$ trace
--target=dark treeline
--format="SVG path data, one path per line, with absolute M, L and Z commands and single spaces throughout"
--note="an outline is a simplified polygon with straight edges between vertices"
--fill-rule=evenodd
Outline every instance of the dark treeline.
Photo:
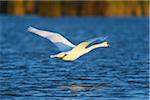
M 146 1 L 143 0 L 139 1 L 104 1 L 33 1 L 28 1 L 21 0 L 17 1 L 0 1 L 0 13 L 2 13 L 16 15 L 35 14 L 43 16 L 149 16 L 149 2 L 148 0 Z

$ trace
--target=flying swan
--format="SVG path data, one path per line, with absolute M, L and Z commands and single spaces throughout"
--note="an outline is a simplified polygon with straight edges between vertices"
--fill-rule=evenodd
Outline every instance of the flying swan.
M 44 30 L 40 30 L 30 26 L 28 29 L 28 31 L 36 34 L 40 36 L 49 40 L 56 45 L 61 53 L 59 53 L 55 55 L 52 55 L 49 57 L 54 58 L 59 58 L 66 61 L 73 61 L 80 57 L 81 56 L 87 53 L 96 48 L 103 47 L 109 47 L 109 43 L 105 41 L 106 39 L 106 37 L 100 37 L 96 38 L 83 42 L 79 43 L 81 44 L 75 45 L 70 42 L 65 38 L 61 35 L 57 33 L 45 31 Z M 99 40 L 102 42 L 97 44 L 96 44 L 89 47 L 88 46 L 95 41 L 96 41 Z

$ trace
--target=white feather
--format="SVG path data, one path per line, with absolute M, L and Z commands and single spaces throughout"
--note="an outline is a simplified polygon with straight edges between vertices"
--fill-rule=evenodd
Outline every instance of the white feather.
M 60 58 L 64 60 L 71 61 L 75 60 L 81 56 L 87 53 L 96 48 L 103 47 L 109 47 L 109 46 L 108 42 L 103 42 L 105 41 L 107 37 L 101 37 L 95 38 L 91 40 L 86 41 L 81 43 L 76 46 L 74 45 L 62 36 L 60 34 L 52 32 L 45 31 L 34 28 L 33 27 L 29 27 L 28 30 L 30 32 L 32 32 L 38 35 L 48 39 L 49 40 L 55 44 L 60 50 L 61 51 L 62 51 L 61 53 L 54 55 L 49 56 L 52 58 Z M 87 46 L 89 45 L 93 42 L 98 41 L 96 40 L 99 40 L 103 43 L 96 44 L 89 47 Z
M 65 38 L 61 35 L 57 33 L 45 31 L 44 30 L 40 30 L 30 26 L 28 29 L 28 31 L 36 34 L 42 37 L 46 38 L 52 42 L 61 50 L 61 48 L 63 52 L 63 50 L 67 50 L 68 49 L 67 46 L 71 48 L 76 46 L 70 42 Z M 64 45 L 65 46 L 67 47 L 65 49 Z M 64 46 L 62 46 L 63 44 Z

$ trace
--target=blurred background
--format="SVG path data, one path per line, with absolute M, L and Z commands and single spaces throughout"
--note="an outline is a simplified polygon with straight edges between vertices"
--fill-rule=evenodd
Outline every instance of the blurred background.
M 37 1 L 33 0 L 29 1 L 19 0 L 17 1 L 0 1 L 0 13 L 6 14 L 17 15 L 21 16 L 22 15 L 29 14 L 33 14 L 43 16 L 148 16 L 149 14 L 149 0 L 137 0 L 117 1 L 77 1 Z
M 17 99 L 19 98 L 27 100 L 32 97 L 43 100 L 60 100 L 64 99 L 71 100 L 69 99 L 92 100 L 149 100 L 149 0 L 129 0 L 123 1 L 119 0 L 87 1 L 81 0 L 83 1 L 63 1 L 57 0 L 53 1 L 43 0 L 45 1 L 25 0 L 16 0 L 18 1 L 10 0 L 4 1 L 0 0 L 0 98 L 8 99 L 12 98 Z M 89 53 L 73 62 L 67 62 L 56 59 L 50 59 L 50 55 L 56 54 L 59 52 L 55 46 L 47 40 L 27 31 L 29 26 L 31 26 L 44 30 L 57 32 L 64 36 L 76 45 L 83 41 L 102 36 L 106 36 L 110 37 L 106 40 L 110 43 L 110 48 L 100 48 Z M 106 17 L 108 16 L 114 16 L 112 17 Z

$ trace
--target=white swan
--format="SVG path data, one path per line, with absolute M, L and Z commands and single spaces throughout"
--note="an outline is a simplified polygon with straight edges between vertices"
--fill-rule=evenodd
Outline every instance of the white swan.
M 37 29 L 33 27 L 29 27 L 28 30 L 30 32 L 32 32 L 45 38 L 46 38 L 52 42 L 58 47 L 59 51 L 61 51 L 61 53 L 54 55 L 49 56 L 52 58 L 59 58 L 63 60 L 70 61 L 76 60 L 76 59 L 92 50 L 96 48 L 103 47 L 109 47 L 109 46 L 108 42 L 104 41 L 106 40 L 106 37 L 100 37 L 92 39 L 88 41 L 83 42 L 79 44 L 76 46 L 70 42 L 61 35 L 57 33 L 45 31 Z M 101 40 L 101 43 L 93 45 L 89 47 L 86 47 L 90 44 L 95 41 L 97 40 Z

